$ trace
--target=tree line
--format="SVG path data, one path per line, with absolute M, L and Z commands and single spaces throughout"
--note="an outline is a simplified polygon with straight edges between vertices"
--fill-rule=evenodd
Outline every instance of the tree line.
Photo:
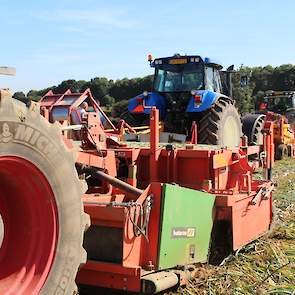
M 237 106 L 242 114 L 250 112 L 258 108 L 263 99 L 266 90 L 275 90 L 286 91 L 295 90 L 295 65 L 290 64 L 286 64 L 277 67 L 273 67 L 269 65 L 264 67 L 246 67 L 242 66 L 237 70 L 233 76 L 233 95 L 236 102 Z
M 127 109 L 127 103 L 129 99 L 143 92 L 152 90 L 153 76 L 149 75 L 142 78 L 136 78 L 130 79 L 126 78 L 115 81 L 104 77 L 96 77 L 88 81 L 71 79 L 63 81 L 58 85 L 39 90 L 30 90 L 26 95 L 22 92 L 18 92 L 14 93 L 13 97 L 26 103 L 31 100 L 35 101 L 39 101 L 42 96 L 51 89 L 55 93 L 64 93 L 68 88 L 73 92 L 83 92 L 89 87 L 95 99 L 99 101 L 101 105 L 107 107 L 108 109 L 112 108 L 112 116 L 115 117 L 120 115 L 123 111 Z M 241 66 L 233 73 L 233 95 L 237 106 L 242 114 L 250 112 L 256 108 L 262 100 L 264 95 L 264 91 L 271 90 L 295 90 L 295 65 L 287 64 L 275 67 L 269 65 L 264 67 L 251 67 Z

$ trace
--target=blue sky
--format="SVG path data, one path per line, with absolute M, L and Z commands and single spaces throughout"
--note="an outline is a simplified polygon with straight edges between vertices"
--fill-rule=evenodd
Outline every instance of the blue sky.
M 8 77 L 0 76 L 0 86 L 11 87 L 14 91 L 21 90 L 39 89 L 58 84 L 63 80 L 71 78 L 87 80 L 97 76 L 104 76 L 113 79 L 142 76 L 152 73 L 146 60 L 147 53 L 151 53 L 156 57 L 167 56 L 175 53 L 196 54 L 213 57 L 225 66 L 232 64 L 238 65 L 277 65 L 295 62 L 295 16 L 295 0 L 202 0 L 178 0 L 120 1 L 110 0 L 106 1 L 94 0 L 44 0 L 8 1 L 0 0 L 0 34 L 1 38 L 0 65 L 16 66 L 17 70 L 17 77 Z

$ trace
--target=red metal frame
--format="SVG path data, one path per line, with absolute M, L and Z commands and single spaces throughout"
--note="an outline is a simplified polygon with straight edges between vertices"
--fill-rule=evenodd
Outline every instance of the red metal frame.
M 146 272 L 157 268 L 157 255 L 158 235 L 160 215 L 161 183 L 176 183 L 183 186 L 195 189 L 203 189 L 216 195 L 215 209 L 216 213 L 215 221 L 226 221 L 231 225 L 232 237 L 232 249 L 236 250 L 264 233 L 268 230 L 272 220 L 272 201 L 271 192 L 273 188 L 270 181 L 263 181 L 253 180 L 252 173 L 255 168 L 255 163 L 249 162 L 248 155 L 261 152 L 261 147 L 249 147 L 241 145 L 238 149 L 230 150 L 225 148 L 203 147 L 188 145 L 182 148 L 160 147 L 159 142 L 159 123 L 158 110 L 151 109 L 151 124 L 150 147 L 131 148 L 127 146 L 107 146 L 107 152 L 119 161 L 123 159 L 128 163 L 129 167 L 137 167 L 137 175 L 128 175 L 128 182 L 143 188 L 147 187 L 142 195 L 138 199 L 126 195 L 120 190 L 110 187 L 108 193 L 103 195 L 98 191 L 94 194 L 86 194 L 83 199 L 86 212 L 90 214 L 93 224 L 98 225 L 123 228 L 124 235 L 122 239 L 123 247 L 123 258 L 122 263 L 115 264 L 96 261 L 89 261 L 80 271 L 77 278 L 79 283 L 140 292 L 141 278 Z M 149 243 L 141 236 L 136 238 L 131 231 L 132 224 L 127 216 L 133 216 L 134 211 L 129 211 L 125 208 L 107 206 L 112 201 L 125 201 L 132 200 L 139 204 L 143 204 L 149 194 L 154 196 L 155 202 L 150 220 Z M 265 133 L 263 165 L 265 169 L 271 169 L 273 164 L 273 124 L 265 127 Z M 82 151 L 77 161 L 93 166 L 104 169 L 98 154 Z
M 135 202 L 142 205 L 148 196 L 152 193 L 153 197 L 153 209 L 151 213 L 148 236 L 149 238 L 148 242 L 143 236 L 134 236 L 133 227 L 131 222 L 137 209 L 135 208 L 112 207 L 104 205 L 102 203 L 114 201 L 127 201 L 131 199 L 121 195 L 113 196 L 98 197 L 86 195 L 83 197 L 85 211 L 91 216 L 92 225 L 97 225 L 123 228 L 123 235 L 122 239 L 123 247 L 122 264 L 100 262 L 98 261 L 88 261 L 86 265 L 81 269 L 77 277 L 78 282 L 90 285 L 134 291 L 140 291 L 141 283 L 141 277 L 144 273 L 143 269 L 151 269 L 155 267 L 157 263 L 158 239 L 157 234 L 159 228 L 160 216 L 161 194 L 161 184 L 157 183 L 152 183 Z
M 141 277 L 149 271 L 157 270 L 157 266 L 161 195 L 161 183 L 176 183 L 182 186 L 194 189 L 203 190 L 216 195 L 215 210 L 215 223 L 224 221 L 229 224 L 232 235 L 232 249 L 236 250 L 264 233 L 268 230 L 272 220 L 272 184 L 269 180 L 261 181 L 252 179 L 252 174 L 257 166 L 257 162 L 250 162 L 248 158 L 253 154 L 262 155 L 263 168 L 267 171 L 268 178 L 272 169 L 274 160 L 273 126 L 271 122 L 265 124 L 263 147 L 255 146 L 248 147 L 245 139 L 241 141 L 241 145 L 234 149 L 222 148 L 189 144 L 177 149 L 171 145 L 163 146 L 159 145 L 159 111 L 152 107 L 150 118 L 150 141 L 149 146 L 130 147 L 111 140 L 111 136 L 121 132 L 124 125 L 119 130 L 114 128 L 110 136 L 106 133 L 100 121 L 100 116 L 89 113 L 85 126 L 93 126 L 89 129 L 82 129 L 81 136 L 81 149 L 78 153 L 77 162 L 101 170 L 114 177 L 118 175 L 120 165 L 124 164 L 128 171 L 128 175 L 121 175 L 125 181 L 145 190 L 138 198 L 125 193 L 101 179 L 96 184 L 94 188 L 90 186 L 83 198 L 85 210 L 90 216 L 93 226 L 99 226 L 122 229 L 122 261 L 118 263 L 108 263 L 101 261 L 88 261 L 78 274 L 77 281 L 83 284 L 141 292 Z M 153 206 L 149 220 L 148 241 L 143 235 L 135 236 L 133 220 L 138 221 L 138 208 L 142 208 L 151 194 L 153 198 Z M 193 126 L 191 143 L 197 143 L 197 126 Z M 131 201 L 139 207 L 121 205 Z M 84 92 L 75 106 L 81 103 L 86 95 Z M 62 100 L 61 96 L 51 107 L 57 106 Z M 120 205 L 113 206 L 114 202 Z M 54 96 L 50 92 L 48 96 Z
M 61 94 L 54 94 L 51 90 L 46 93 L 40 100 L 41 112 L 43 116 L 48 117 L 47 120 L 51 121 L 50 115 L 53 109 L 60 107 L 64 107 L 68 108 L 68 122 L 71 123 L 70 115 L 73 110 L 78 108 L 86 99 L 89 99 L 91 105 L 96 113 L 100 113 L 108 123 L 112 129 L 116 130 L 115 126 L 111 122 L 97 102 L 95 101 L 89 88 L 88 88 L 82 93 L 72 93 L 69 88 L 65 93 Z M 67 97 L 75 97 L 75 98 L 73 103 L 69 102 L 65 102 Z

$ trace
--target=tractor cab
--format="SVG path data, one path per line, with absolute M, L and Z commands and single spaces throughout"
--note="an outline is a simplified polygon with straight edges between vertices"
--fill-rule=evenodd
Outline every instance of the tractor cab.
M 289 124 L 295 125 L 295 91 L 268 91 L 267 90 L 265 98 L 264 96 L 264 101 L 260 106 L 260 110 L 263 111 L 269 111 L 283 115 L 288 119 Z
M 219 97 L 224 95 L 231 96 L 230 70 L 225 72 L 221 71 L 222 66 L 208 58 L 203 58 L 198 55 L 183 56 L 176 54 L 174 56 L 154 59 L 149 54 L 148 58 L 151 67 L 155 68 L 153 88 L 152 92 L 145 92 L 130 100 L 128 107 L 130 113 L 141 119 L 147 119 L 153 106 L 159 109 L 161 121 L 165 121 L 169 125 L 169 117 L 173 116 L 173 122 L 179 114 L 182 119 L 180 125 L 182 130 L 188 126 L 184 127 L 184 114 L 197 116 L 210 108 L 216 102 Z
M 150 66 L 155 68 L 154 81 L 154 91 L 162 93 L 185 92 L 191 93 L 192 91 L 201 90 L 207 90 L 214 91 L 218 93 L 222 93 L 222 86 L 219 72 L 223 67 L 217 63 L 213 63 L 208 57 L 203 60 L 200 56 L 184 56 L 176 55 L 171 57 L 155 59 Z

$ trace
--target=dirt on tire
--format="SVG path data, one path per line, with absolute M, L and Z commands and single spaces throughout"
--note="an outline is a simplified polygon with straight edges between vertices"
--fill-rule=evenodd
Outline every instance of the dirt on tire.
M 242 132 L 242 126 L 240 116 L 236 108 L 232 99 L 227 97 L 221 96 L 211 109 L 206 112 L 200 121 L 199 134 L 199 143 L 213 145 L 219 145 L 223 146 L 232 147 L 238 146 Z

